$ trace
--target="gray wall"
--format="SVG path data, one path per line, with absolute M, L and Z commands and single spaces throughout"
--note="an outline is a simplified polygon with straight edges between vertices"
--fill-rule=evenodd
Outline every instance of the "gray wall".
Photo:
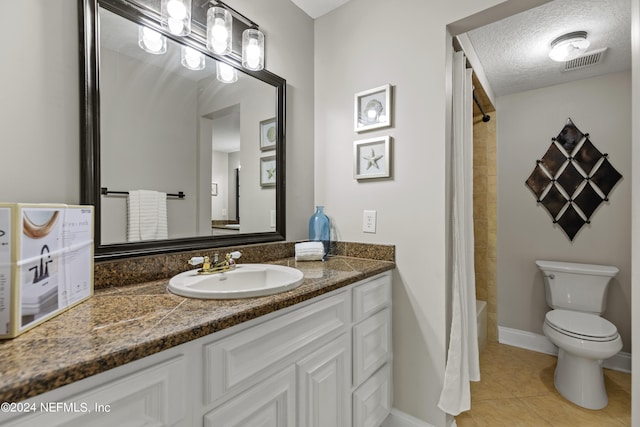
M 0 92 L 3 96 L 0 106 L 1 148 L 6 157 L 14 160 L 5 162 L 0 170 L 0 201 L 79 203 L 79 93 L 77 0 L 31 0 L 9 3 L 0 18 L 0 55 L 3 61 L 3 77 L 0 81 Z M 289 178 L 287 188 L 287 239 L 292 240 L 305 239 L 308 217 L 313 211 L 313 138 L 313 21 L 288 0 L 271 0 L 267 2 L 236 0 L 228 4 L 258 21 L 266 36 L 267 68 L 287 80 L 287 154 Z
M 340 8 L 315 20 L 315 151 L 316 203 L 325 205 L 325 211 L 332 219 L 339 240 L 387 243 L 395 244 L 397 268 L 394 274 L 393 299 L 394 407 L 435 425 L 446 425 L 445 415 L 436 407 L 443 382 L 448 337 L 447 306 L 447 228 L 446 194 L 448 137 L 447 114 L 450 96 L 447 24 L 494 5 L 498 1 L 478 1 L 432 2 L 401 0 L 391 3 L 380 0 L 352 0 Z M 394 86 L 393 127 L 359 134 L 353 131 L 353 105 L 355 93 L 389 83 Z M 392 135 L 392 178 L 374 182 L 358 182 L 353 179 L 352 152 L 354 141 L 381 135 Z M 377 234 L 362 234 L 363 209 L 377 209 Z
M 2 78 L 0 82 L 0 128 L 2 132 L 0 145 L 4 160 L 0 169 L 0 200 L 10 202 L 56 202 L 79 203 L 79 109 L 77 4 L 75 0 L 30 0 L 2 4 L 5 11 L 0 18 L 0 56 L 2 60 Z
M 621 271 L 610 284 L 607 307 L 604 317 L 616 324 L 624 343 L 623 351 L 631 353 L 631 177 L 631 75 L 629 71 L 501 97 L 497 99 L 498 217 L 497 260 L 498 296 L 498 325 L 541 334 L 544 315 L 549 309 L 546 304 L 542 276 L 535 265 L 535 259 L 543 259 L 600 264 L 617 266 Z M 610 201 L 603 203 L 593 215 L 590 225 L 585 225 L 571 242 L 557 225 L 553 225 L 551 217 L 542 205 L 536 206 L 535 196 L 524 183 L 535 166 L 535 161 L 543 156 L 551 143 L 550 138 L 557 136 L 569 116 L 582 132 L 589 133 L 591 142 L 603 153 L 608 153 L 610 162 L 624 177 L 610 194 Z
M 196 200 L 197 177 L 194 171 L 197 153 L 197 82 L 111 50 L 101 49 L 101 72 L 101 184 L 113 190 L 122 191 L 143 189 L 172 193 L 183 191 L 188 196 L 184 199 L 167 198 L 167 218 L 169 238 L 197 236 L 196 213 L 197 205 Z M 127 197 L 102 197 L 102 244 L 127 242 Z M 156 82 L 163 82 L 162 90 L 158 90 Z

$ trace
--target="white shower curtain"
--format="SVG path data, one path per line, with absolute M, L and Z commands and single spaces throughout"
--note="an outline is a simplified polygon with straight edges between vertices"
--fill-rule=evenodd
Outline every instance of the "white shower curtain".
M 452 215 L 452 316 L 449 346 L 443 386 L 438 407 L 453 416 L 471 408 L 470 385 L 469 381 L 480 381 L 480 374 L 477 335 L 477 326 L 475 292 L 473 214 L 473 103 L 472 70 L 466 68 L 466 58 L 462 52 L 458 52 L 454 54 L 453 69 L 453 111 L 452 190 L 453 194 Z

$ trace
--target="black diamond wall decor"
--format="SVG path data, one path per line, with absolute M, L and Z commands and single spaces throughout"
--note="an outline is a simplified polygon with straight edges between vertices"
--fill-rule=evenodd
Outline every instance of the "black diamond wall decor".
M 542 158 L 536 161 L 536 166 L 525 183 L 536 197 L 537 202 L 546 208 L 553 220 L 572 241 L 585 224 L 590 224 L 592 216 L 603 201 L 607 201 L 610 193 L 622 177 L 609 161 L 607 154 L 602 154 L 595 146 L 587 134 L 581 132 L 569 117 L 561 132 L 556 136 Z
M 552 182 L 548 176 L 543 170 L 539 163 L 538 163 L 534 169 L 534 170 L 527 180 L 526 183 L 531 189 L 539 200 L 542 195 L 550 182 Z

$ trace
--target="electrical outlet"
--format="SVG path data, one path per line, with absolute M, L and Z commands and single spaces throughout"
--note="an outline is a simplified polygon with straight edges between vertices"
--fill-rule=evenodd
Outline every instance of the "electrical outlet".
M 364 210 L 363 215 L 363 224 L 362 228 L 363 232 L 368 233 L 376 233 L 376 210 Z
M 270 227 L 272 228 L 276 228 L 276 210 L 271 210 L 270 213 Z

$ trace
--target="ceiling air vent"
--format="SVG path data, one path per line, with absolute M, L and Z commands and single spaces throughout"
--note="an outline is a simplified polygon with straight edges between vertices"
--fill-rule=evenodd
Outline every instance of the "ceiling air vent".
M 563 71 L 571 71 L 595 65 L 601 62 L 603 58 L 605 52 L 608 48 L 603 48 L 593 51 L 586 55 L 565 62 L 565 66 Z

